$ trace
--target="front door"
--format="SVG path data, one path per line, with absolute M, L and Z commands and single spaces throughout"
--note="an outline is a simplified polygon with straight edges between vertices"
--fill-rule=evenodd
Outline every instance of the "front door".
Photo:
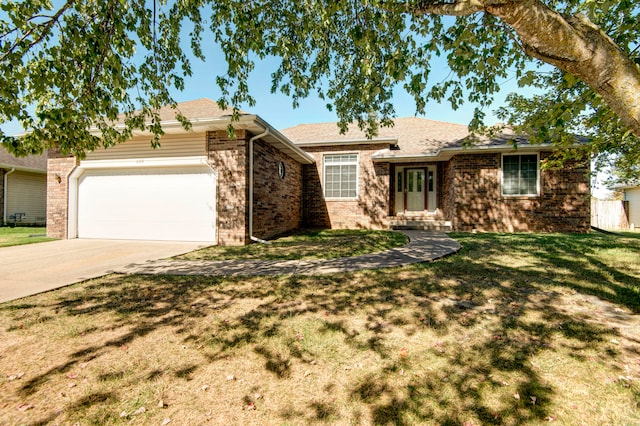
M 435 213 L 437 207 L 436 184 L 435 180 L 436 170 L 436 165 L 430 165 L 422 168 L 410 168 L 398 167 L 396 177 L 396 187 L 395 206 L 396 214 L 414 213 L 412 214 Z
M 406 177 L 406 212 L 422 212 L 426 210 L 425 199 L 425 169 L 405 169 Z

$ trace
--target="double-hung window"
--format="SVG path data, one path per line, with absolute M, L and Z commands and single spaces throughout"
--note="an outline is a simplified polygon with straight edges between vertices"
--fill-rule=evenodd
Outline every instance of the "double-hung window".
M 537 196 L 539 187 L 539 176 L 538 157 L 536 153 L 529 155 L 502 155 L 502 194 L 506 196 Z
M 357 198 L 357 187 L 358 179 L 357 175 L 358 167 L 358 154 L 328 154 L 324 156 L 324 184 L 325 198 Z

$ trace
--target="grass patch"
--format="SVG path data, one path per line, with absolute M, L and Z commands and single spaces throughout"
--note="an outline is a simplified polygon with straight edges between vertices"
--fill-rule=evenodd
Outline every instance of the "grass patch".
M 167 418 L 174 424 L 365 424 L 538 425 L 552 420 L 560 424 L 640 424 L 640 294 L 640 271 L 636 261 L 640 256 L 640 239 L 601 235 L 455 234 L 464 247 L 460 253 L 432 263 L 354 273 L 312 277 L 231 278 L 112 275 L 51 292 L 0 305 L 0 395 L 0 424 L 160 424 Z
M 0 247 L 4 247 L 27 244 L 51 241 L 55 239 L 45 237 L 46 232 L 46 228 L 42 227 L 0 227 Z
M 233 247 L 214 246 L 175 257 L 176 259 L 193 260 L 219 260 L 242 259 L 287 260 L 340 258 L 382 251 L 407 244 L 408 240 L 404 234 L 398 232 L 386 231 L 358 230 L 319 230 L 315 231 L 305 231 L 273 240 L 270 244 L 253 244 L 245 246 Z

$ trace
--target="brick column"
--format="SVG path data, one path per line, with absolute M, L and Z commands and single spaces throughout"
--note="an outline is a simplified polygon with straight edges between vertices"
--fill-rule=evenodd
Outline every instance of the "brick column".
M 77 158 L 70 156 L 63 156 L 57 149 L 50 149 L 48 152 L 47 169 L 47 237 L 66 239 L 68 235 L 68 210 L 69 176 L 78 164 Z
M 230 139 L 226 130 L 207 132 L 208 160 L 212 168 L 217 171 L 217 198 L 216 214 L 217 218 L 217 241 L 219 245 L 244 245 L 250 242 L 248 231 L 248 178 L 247 174 L 248 164 L 248 140 L 251 136 L 245 130 L 236 129 L 236 139 Z

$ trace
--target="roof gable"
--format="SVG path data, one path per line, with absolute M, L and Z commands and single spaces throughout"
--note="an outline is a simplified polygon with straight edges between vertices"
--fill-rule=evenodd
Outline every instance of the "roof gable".
M 223 109 L 219 107 L 218 103 L 208 98 L 200 98 L 200 99 L 176 103 L 175 108 L 170 105 L 163 106 L 157 111 L 162 122 L 163 121 L 172 121 L 176 120 L 176 114 L 180 113 L 188 119 L 190 120 L 194 120 L 217 117 L 229 117 L 234 113 L 232 108 Z M 239 112 L 242 116 L 248 114 L 244 111 L 240 110 Z M 123 120 L 125 115 L 120 113 L 119 120 Z
M 340 134 L 337 123 L 302 124 L 280 131 L 300 147 L 315 145 L 313 146 L 360 143 L 364 144 L 387 141 L 393 141 L 396 146 L 393 150 L 386 148 L 375 154 L 377 158 L 434 157 L 444 150 L 479 149 L 501 148 L 513 146 L 514 142 L 520 145 L 529 145 L 525 137 L 514 134 L 510 129 L 506 129 L 501 133 L 493 137 L 474 137 L 470 140 L 471 135 L 467 125 L 438 121 L 416 117 L 394 118 L 394 127 L 380 127 L 377 136 L 371 139 L 367 139 L 365 133 L 358 128 L 354 122 L 345 134 Z

